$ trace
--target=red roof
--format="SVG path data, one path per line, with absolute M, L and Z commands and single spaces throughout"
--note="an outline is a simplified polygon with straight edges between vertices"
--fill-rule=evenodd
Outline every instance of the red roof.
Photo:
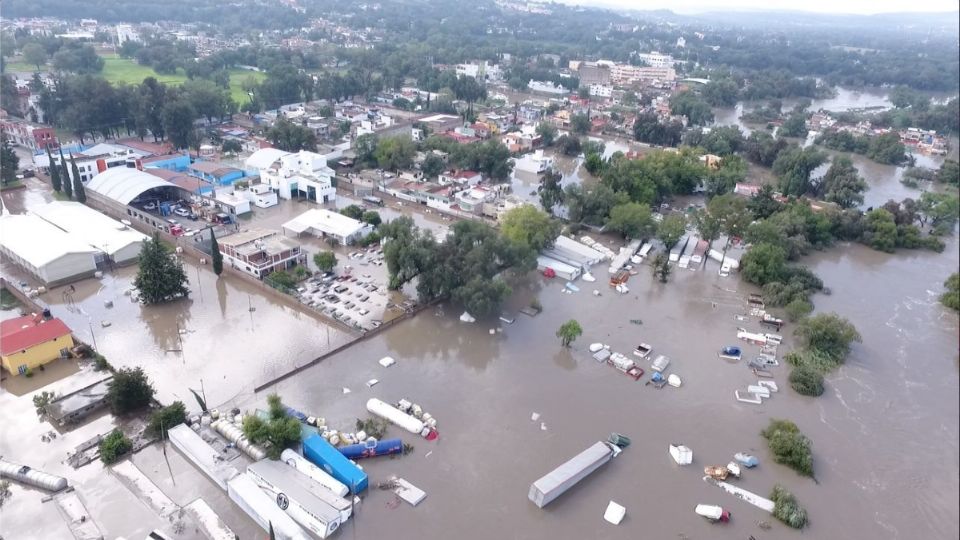
M 0 323 L 0 354 L 7 355 L 15 353 L 40 344 L 48 342 L 71 333 L 70 329 L 58 318 L 44 320 L 42 315 L 28 315 L 21 317 L 5 320 Z

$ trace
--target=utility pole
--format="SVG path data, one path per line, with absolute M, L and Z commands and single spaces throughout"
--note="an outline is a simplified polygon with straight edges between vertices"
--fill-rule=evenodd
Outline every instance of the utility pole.
M 88 318 L 88 325 L 90 330 L 91 336 L 93 343 L 93 347 L 96 352 L 99 352 L 98 349 L 94 332 L 93 329 L 92 322 L 93 321 Z

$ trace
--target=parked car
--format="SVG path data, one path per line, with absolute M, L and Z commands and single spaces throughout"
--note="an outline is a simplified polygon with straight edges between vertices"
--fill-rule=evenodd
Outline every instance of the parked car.
M 182 217 L 189 217 L 191 216 L 191 212 L 181 207 L 179 207 L 174 210 L 174 214 L 175 214 Z
M 145 204 L 144 203 L 143 208 L 145 210 L 156 210 L 157 206 L 155 202 L 149 202 Z

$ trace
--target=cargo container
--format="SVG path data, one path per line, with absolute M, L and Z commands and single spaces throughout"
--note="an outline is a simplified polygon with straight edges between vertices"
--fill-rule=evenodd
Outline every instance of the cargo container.
M 228 465 L 217 450 L 204 441 L 200 436 L 183 423 L 168 430 L 168 437 L 170 441 L 183 455 L 212 480 L 222 489 L 227 490 L 227 484 L 229 480 L 238 474 L 237 469 Z
M 403 450 L 403 444 L 401 439 L 389 439 L 378 441 L 374 439 L 369 439 L 361 443 L 347 446 L 339 448 L 339 451 L 345 456 L 351 459 L 356 459 L 401 453 Z
M 266 531 L 273 529 L 277 539 L 290 540 L 311 540 L 310 536 L 286 513 L 280 508 L 281 500 L 276 500 L 259 487 L 255 481 L 246 474 L 241 474 L 231 479 L 227 484 L 227 491 L 231 500 L 246 512 L 248 516 Z
M 348 487 L 291 449 L 285 449 L 281 455 L 281 460 L 289 466 L 323 486 L 339 497 L 345 497 L 349 492 Z
M 595 444 L 533 483 L 530 488 L 528 498 L 540 508 L 542 508 L 617 455 L 621 450 L 618 446 L 601 441 Z
M 326 538 L 338 529 L 342 521 L 349 517 L 351 510 L 349 502 L 334 495 L 318 484 L 284 464 L 276 461 L 265 460 L 250 465 L 247 469 L 248 476 L 277 501 L 278 506 L 306 530 L 322 538 Z M 336 508 L 323 499 L 327 499 L 336 504 Z
M 325 472 L 348 487 L 352 493 L 359 493 L 368 488 L 368 477 L 361 469 L 342 454 L 333 446 L 318 435 L 309 438 L 303 442 L 304 457 L 315 464 Z

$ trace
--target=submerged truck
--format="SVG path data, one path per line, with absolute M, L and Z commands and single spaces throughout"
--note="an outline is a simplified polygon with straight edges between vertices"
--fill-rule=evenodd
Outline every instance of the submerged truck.
M 530 487 L 528 498 L 541 509 L 542 508 L 617 455 L 622 451 L 620 447 L 609 442 L 599 441 L 579 454 L 536 481 Z

